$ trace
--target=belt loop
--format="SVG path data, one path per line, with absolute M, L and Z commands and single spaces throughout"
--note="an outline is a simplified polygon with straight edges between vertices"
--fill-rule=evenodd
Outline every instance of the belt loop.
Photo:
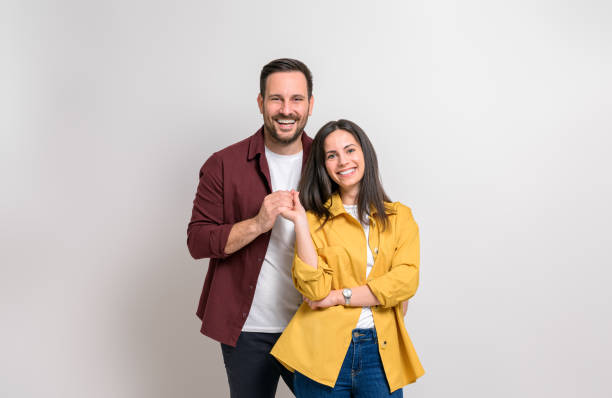
M 367 329 L 358 329 L 356 328 L 351 331 L 351 337 L 353 342 L 357 342 L 363 340 L 363 338 L 367 336 L 368 339 L 371 338 L 374 340 L 377 340 L 377 333 L 375 328 Z

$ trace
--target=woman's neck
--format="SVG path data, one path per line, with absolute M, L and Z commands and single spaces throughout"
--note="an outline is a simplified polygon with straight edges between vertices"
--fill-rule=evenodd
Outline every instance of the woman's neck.
M 359 187 L 354 187 L 356 188 L 349 191 L 340 190 L 340 196 L 343 204 L 346 205 L 356 205 L 359 191 Z

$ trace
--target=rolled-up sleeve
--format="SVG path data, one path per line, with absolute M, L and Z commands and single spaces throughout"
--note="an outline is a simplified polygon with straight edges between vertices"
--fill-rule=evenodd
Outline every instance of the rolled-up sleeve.
M 225 252 L 225 246 L 234 223 L 224 223 L 223 164 L 219 157 L 213 154 L 201 168 L 199 176 L 199 183 L 194 202 L 191 219 L 187 231 L 187 245 L 190 253 L 194 259 L 207 258 L 224 258 L 228 256 Z
M 409 208 L 400 204 L 397 209 L 396 226 L 396 240 L 395 251 L 392 257 L 390 269 L 387 273 L 371 280 L 368 283 L 369 288 L 379 301 L 381 306 L 386 307 L 393 307 L 413 296 L 417 290 L 419 279 L 419 266 L 420 248 L 418 227 Z
M 299 257 L 296 252 L 294 256 L 292 271 L 293 282 L 296 288 L 302 295 L 312 300 L 319 300 L 325 298 L 330 293 L 334 271 L 324 260 L 321 256 L 318 256 L 318 261 L 316 269 L 303 261 Z

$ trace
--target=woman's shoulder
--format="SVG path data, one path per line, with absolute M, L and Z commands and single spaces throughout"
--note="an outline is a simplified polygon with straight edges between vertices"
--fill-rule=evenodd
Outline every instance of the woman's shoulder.
M 394 215 L 400 217 L 408 217 L 412 218 L 412 211 L 410 207 L 398 201 L 399 202 L 385 202 L 385 206 L 388 210 L 389 211 L 389 215 Z
M 417 224 L 413 216 L 412 211 L 410 207 L 400 202 L 385 202 L 385 205 L 388 205 L 389 212 L 388 213 L 390 223 L 392 230 L 412 230 L 413 228 L 418 229 Z

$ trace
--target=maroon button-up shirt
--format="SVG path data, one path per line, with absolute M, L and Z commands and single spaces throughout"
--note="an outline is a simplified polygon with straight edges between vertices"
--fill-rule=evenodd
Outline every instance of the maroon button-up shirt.
M 210 258 L 209 266 L 196 315 L 202 320 L 201 333 L 228 345 L 235 346 L 251 307 L 259 274 L 271 235 L 270 231 L 259 236 L 248 245 L 229 255 L 225 254 L 224 249 L 232 226 L 236 223 L 256 216 L 266 195 L 271 193 L 270 173 L 265 155 L 263 128 L 260 128 L 254 135 L 213 154 L 200 169 L 200 180 L 193 206 L 192 217 L 187 230 L 187 243 L 190 253 L 195 259 Z M 310 151 L 312 140 L 304 132 L 301 137 L 303 150 L 303 166 Z

